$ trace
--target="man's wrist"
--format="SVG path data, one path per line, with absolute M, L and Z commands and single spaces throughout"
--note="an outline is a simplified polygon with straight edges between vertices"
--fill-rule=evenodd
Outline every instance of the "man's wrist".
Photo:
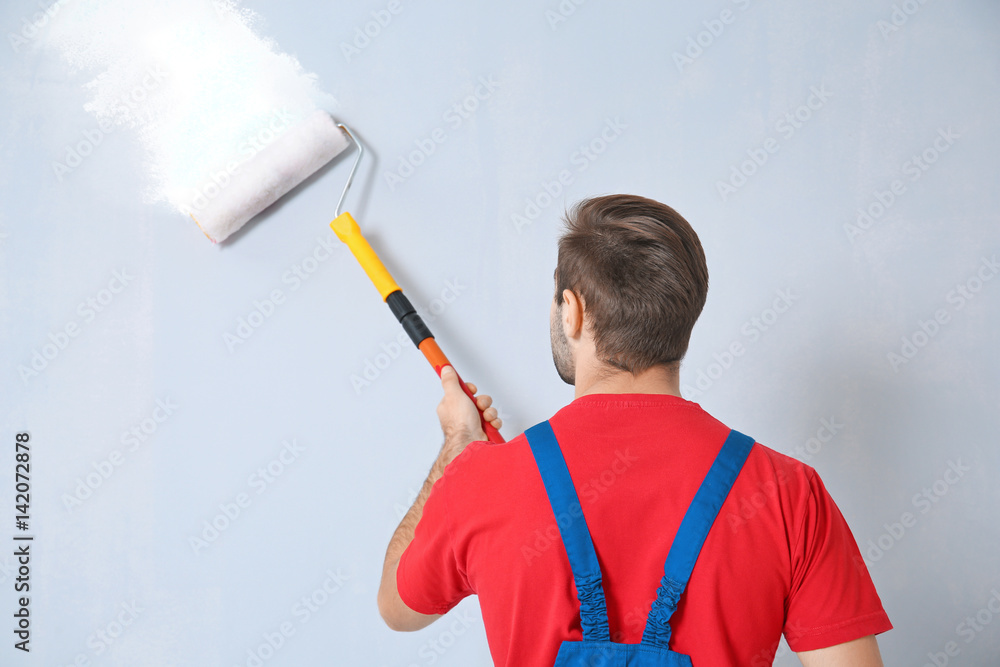
M 444 432 L 445 440 L 445 445 L 457 446 L 459 449 L 463 449 L 466 444 L 486 438 L 482 428 L 472 429 L 465 427 L 461 430 L 450 430 Z

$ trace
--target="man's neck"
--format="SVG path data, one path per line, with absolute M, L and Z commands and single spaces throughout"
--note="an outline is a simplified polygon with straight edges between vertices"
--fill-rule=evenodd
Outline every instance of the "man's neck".
M 680 397 L 679 373 L 662 366 L 655 366 L 635 375 L 626 371 L 615 370 L 610 373 L 605 365 L 602 370 L 594 369 L 581 369 L 577 374 L 575 388 L 575 398 L 590 394 L 620 394 L 631 393 L 666 394 Z

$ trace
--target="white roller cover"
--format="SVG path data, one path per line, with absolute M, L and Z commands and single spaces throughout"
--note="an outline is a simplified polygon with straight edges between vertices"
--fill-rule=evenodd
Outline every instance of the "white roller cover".
M 288 130 L 239 167 L 228 184 L 202 208 L 192 211 L 192 216 L 207 236 L 214 242 L 221 242 L 348 147 L 352 143 L 327 112 L 319 110 L 313 113 L 300 123 Z

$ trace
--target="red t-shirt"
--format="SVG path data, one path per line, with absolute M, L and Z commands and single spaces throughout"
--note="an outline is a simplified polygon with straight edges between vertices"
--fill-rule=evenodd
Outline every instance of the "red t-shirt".
M 782 632 L 794 652 L 834 645 L 892 629 L 849 527 L 813 468 L 759 444 L 754 446 L 705 543 L 671 623 L 671 649 L 691 656 L 695 665 L 770 665 Z M 412 542 L 400 559 L 396 582 L 403 602 L 418 613 L 443 614 L 468 595 L 478 594 L 491 654 L 496 666 L 552 666 L 561 641 L 582 639 L 577 596 L 566 552 L 528 442 L 523 434 L 504 444 L 473 442 L 453 461 L 432 488 Z M 675 396 L 654 394 L 591 394 L 576 399 L 550 418 L 580 500 L 602 570 L 612 641 L 640 643 L 649 608 L 656 595 L 669 547 L 683 516 L 730 430 L 694 403 Z

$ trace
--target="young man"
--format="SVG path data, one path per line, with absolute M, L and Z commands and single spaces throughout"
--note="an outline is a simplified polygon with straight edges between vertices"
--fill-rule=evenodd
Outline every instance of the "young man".
M 665 560 L 686 513 L 731 430 L 679 394 L 679 365 L 707 296 L 708 274 L 700 242 L 688 223 L 673 208 L 639 196 L 616 195 L 585 200 L 572 211 L 560 242 L 551 315 L 551 345 L 559 378 L 575 387 L 575 399 L 549 419 L 599 563 L 608 619 L 601 621 L 615 643 L 639 644 L 664 573 Z M 449 367 L 441 376 L 444 397 L 437 409 L 446 440 L 418 497 L 388 546 L 378 600 L 381 615 L 393 630 L 417 630 L 430 624 L 468 595 L 478 594 L 491 653 L 496 665 L 551 667 L 563 641 L 582 639 L 581 604 L 561 530 L 583 523 L 553 509 L 539 468 L 534 428 L 502 445 L 486 443 L 476 411 Z M 806 667 L 843 665 L 862 667 L 882 665 L 875 635 L 892 628 L 844 518 L 813 468 L 747 439 L 749 451 L 708 533 L 668 625 L 669 649 L 690 656 L 694 665 L 771 665 L 781 633 Z M 501 426 L 488 395 L 476 399 L 491 424 Z

